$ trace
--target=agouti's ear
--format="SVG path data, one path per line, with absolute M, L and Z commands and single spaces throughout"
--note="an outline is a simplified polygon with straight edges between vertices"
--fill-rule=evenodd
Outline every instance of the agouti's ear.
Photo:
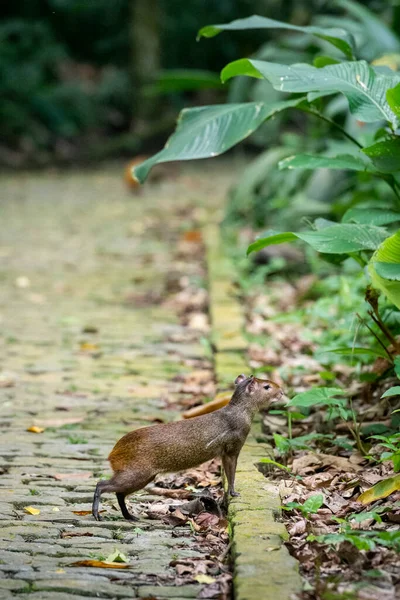
M 251 378 L 249 382 L 246 387 L 246 392 L 250 394 L 254 393 L 258 386 L 257 380 L 255 378 Z
M 235 386 L 239 385 L 242 382 L 248 378 L 243 374 L 240 374 L 235 380 Z

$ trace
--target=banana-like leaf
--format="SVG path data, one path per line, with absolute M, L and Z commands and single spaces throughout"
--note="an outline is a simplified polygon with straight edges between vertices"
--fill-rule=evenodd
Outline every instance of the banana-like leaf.
M 395 396 L 399 396 L 400 394 L 400 386 L 393 386 L 384 392 L 384 394 L 380 397 L 383 398 Z
M 396 307 L 400 309 L 400 279 L 399 275 L 400 271 L 400 229 L 394 234 L 383 241 L 371 258 L 368 268 L 371 278 L 373 286 L 383 292 Z
M 151 96 L 159 94 L 165 94 L 174 92 L 189 91 L 207 89 L 221 88 L 223 84 L 221 83 L 219 74 L 211 71 L 192 69 L 168 69 L 159 72 L 154 83 L 147 85 L 145 89 L 147 95 Z
M 395 264 L 395 263 L 376 262 L 374 265 L 377 273 L 382 277 L 388 280 L 395 281 L 400 281 L 400 263 Z
M 343 52 L 347 59 L 352 60 L 353 56 L 353 50 L 355 45 L 353 36 L 345 30 L 340 28 L 325 28 L 310 26 L 300 26 L 278 21 L 260 16 L 254 15 L 249 17 L 233 21 L 230 23 L 205 26 L 198 33 L 198 39 L 202 37 L 210 38 L 215 36 L 222 31 L 235 30 L 264 29 L 284 29 L 313 35 L 330 43 Z
M 289 232 L 279 233 L 272 230 L 268 231 L 266 236 L 257 240 L 248 247 L 247 254 L 258 251 L 267 246 L 293 241 L 300 239 L 306 242 L 319 252 L 330 254 L 343 254 L 356 252 L 364 250 L 376 250 L 387 236 L 386 230 L 374 226 L 344 223 L 324 228 L 317 231 Z
M 183 110 L 179 117 L 176 130 L 168 140 L 163 150 L 159 152 L 133 169 L 133 176 L 140 184 L 144 182 L 151 168 L 156 164 L 170 161 L 199 159 L 213 157 L 225 152 L 233 146 L 253 133 L 263 122 L 284 109 L 293 107 L 302 102 L 305 98 L 297 98 L 291 100 L 281 101 L 269 104 L 258 102 L 205 106 L 197 108 Z
M 250 59 L 241 59 L 228 64 L 222 71 L 221 77 L 224 82 L 234 76 L 243 75 L 267 79 L 277 91 L 298 93 L 313 92 L 309 97 L 315 98 L 335 93 L 343 93 L 348 100 L 350 111 L 360 120 L 366 122 L 375 122 L 383 119 L 392 124 L 393 128 L 398 128 L 398 119 L 388 102 L 386 96 L 387 91 L 396 86 L 400 81 L 400 73 L 385 73 L 374 70 L 366 61 L 344 62 L 319 68 L 306 64 L 287 65 Z
M 362 149 L 362 150 L 372 161 L 376 168 L 380 171 L 386 173 L 392 173 L 400 170 L 400 138 L 399 137 L 381 141 Z
M 342 221 L 348 223 L 352 222 L 371 225 L 380 226 L 392 223 L 400 220 L 400 212 L 393 211 L 389 209 L 363 208 L 354 207 L 347 210 L 343 216 Z
M 400 82 L 396 86 L 386 91 L 386 98 L 389 105 L 392 110 L 398 119 L 400 120 Z
M 400 475 L 396 475 L 396 476 L 385 479 L 381 481 L 372 487 L 367 490 L 358 497 L 358 502 L 361 502 L 363 504 L 369 504 L 383 498 L 387 497 L 396 491 L 400 490 Z
M 326 350 L 326 352 L 349 356 L 364 355 L 370 356 L 381 357 L 387 359 L 389 355 L 381 349 L 376 349 L 357 347 L 351 347 L 353 348 L 345 347 L 342 347 L 333 349 Z
M 376 16 L 359 2 L 354 2 L 351 0 L 336 0 L 336 4 L 345 9 L 353 16 L 360 20 L 362 22 L 366 37 L 372 40 L 381 54 L 385 52 L 395 52 L 400 50 L 400 41 L 389 27 L 385 25 L 384 21 Z
M 324 168 L 344 170 L 348 170 L 376 172 L 371 163 L 369 166 L 366 161 L 357 156 L 346 154 L 334 156 L 323 156 L 303 154 L 299 154 L 285 158 L 279 162 L 279 169 L 311 169 Z
M 336 396 L 341 396 L 346 393 L 340 388 L 320 387 L 322 388 L 314 388 L 305 392 L 302 392 L 296 395 L 288 402 L 286 406 L 291 406 L 308 407 L 313 406 L 316 404 L 324 404 L 326 405 L 335 404 L 336 400 L 332 400 Z

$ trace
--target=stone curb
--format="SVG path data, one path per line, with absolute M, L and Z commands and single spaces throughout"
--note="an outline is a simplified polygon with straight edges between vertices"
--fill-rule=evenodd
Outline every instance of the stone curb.
M 302 588 L 297 562 L 289 554 L 283 542 L 287 537 L 286 529 L 283 524 L 276 521 L 275 517 L 279 516 L 281 503 L 277 485 L 264 477 L 256 467 L 259 459 L 271 453 L 268 446 L 257 443 L 256 438 L 261 431 L 260 423 L 256 422 L 242 450 L 239 460 L 236 478 L 236 488 L 242 496 L 231 501 L 228 514 L 233 533 L 234 593 L 235 600 L 276 600 L 278 595 L 280 600 L 288 600 Z M 212 326 L 212 340 L 215 351 L 214 365 L 218 388 L 226 388 L 240 372 L 248 373 L 248 365 L 245 356 L 247 344 L 242 334 L 243 326 L 243 317 L 241 308 L 235 297 L 232 282 L 233 265 L 225 254 L 218 225 L 212 224 L 203 229 L 207 255 L 210 315 Z

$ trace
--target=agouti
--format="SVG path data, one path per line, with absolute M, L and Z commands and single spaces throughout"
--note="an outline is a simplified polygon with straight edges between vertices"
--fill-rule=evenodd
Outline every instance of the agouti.
M 128 512 L 125 502 L 126 496 L 145 487 L 157 474 L 165 472 L 176 472 L 195 467 L 216 457 L 221 457 L 228 484 L 227 495 L 237 496 L 234 487 L 236 467 L 239 454 L 249 432 L 254 414 L 261 408 L 268 408 L 271 403 L 282 398 L 283 392 L 275 382 L 241 374 L 235 379 L 235 390 L 228 405 L 212 413 L 186 420 L 141 428 L 127 434 L 118 441 L 109 456 L 109 460 L 114 473 L 111 479 L 101 481 L 97 484 L 93 499 L 92 514 L 96 520 L 100 520 L 99 511 L 100 496 L 104 492 L 115 492 L 124 518 L 130 520 L 138 520 Z

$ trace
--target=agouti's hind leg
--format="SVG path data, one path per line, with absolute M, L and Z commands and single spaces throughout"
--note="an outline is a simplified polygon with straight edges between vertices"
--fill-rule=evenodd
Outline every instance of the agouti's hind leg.
M 98 521 L 103 520 L 99 514 L 99 507 L 100 497 L 103 492 L 111 492 L 116 491 L 113 482 L 113 478 L 110 480 L 103 480 L 97 483 L 94 495 L 92 507 L 92 513 L 94 518 Z
M 97 484 L 93 499 L 92 514 L 97 521 L 101 520 L 98 509 L 101 494 L 105 492 L 112 492 L 116 493 L 118 502 L 122 513 L 125 519 L 132 520 L 138 520 L 131 515 L 127 509 L 125 502 L 125 497 L 130 494 L 143 488 L 154 478 L 155 474 L 150 472 L 139 474 L 133 470 L 131 471 L 122 471 L 116 472 L 110 480 L 101 481 Z
M 116 495 L 123 517 L 128 520 L 133 521 L 137 521 L 140 520 L 129 512 L 125 503 L 125 499 L 126 495 L 123 493 L 118 492 Z

